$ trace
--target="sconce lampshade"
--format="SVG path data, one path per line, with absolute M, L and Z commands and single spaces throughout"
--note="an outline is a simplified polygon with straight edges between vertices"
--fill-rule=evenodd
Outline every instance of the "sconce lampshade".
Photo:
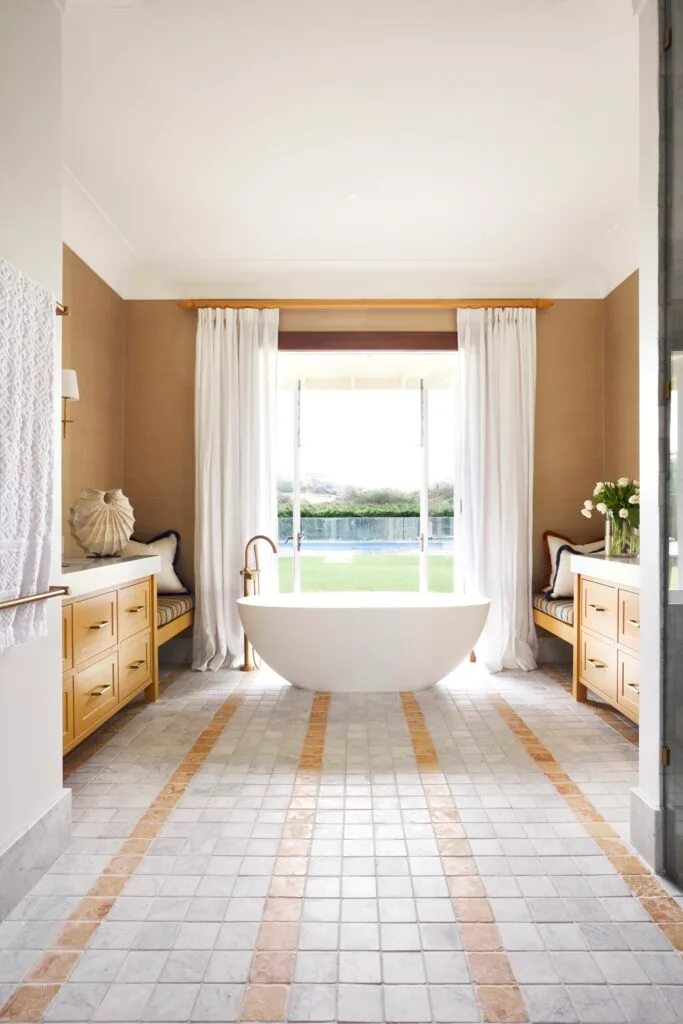
M 62 398 L 66 398 L 72 400 L 79 400 L 79 395 L 77 373 L 74 369 L 62 369 Z

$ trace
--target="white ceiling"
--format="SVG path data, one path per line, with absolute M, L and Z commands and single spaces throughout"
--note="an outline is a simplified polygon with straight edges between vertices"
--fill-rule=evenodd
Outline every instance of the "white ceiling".
M 64 49 L 65 240 L 125 297 L 273 297 L 602 296 L 637 266 L 637 21 L 627 0 L 65 0 Z

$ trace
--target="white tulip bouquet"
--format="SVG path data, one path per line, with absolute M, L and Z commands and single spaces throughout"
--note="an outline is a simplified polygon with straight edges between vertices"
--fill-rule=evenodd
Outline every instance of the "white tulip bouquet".
M 581 513 L 587 518 L 592 518 L 593 512 L 598 512 L 606 517 L 606 547 L 608 555 L 633 557 L 639 553 L 640 497 L 639 481 L 623 476 L 615 482 L 598 482 L 594 488 L 593 499 L 585 501 Z

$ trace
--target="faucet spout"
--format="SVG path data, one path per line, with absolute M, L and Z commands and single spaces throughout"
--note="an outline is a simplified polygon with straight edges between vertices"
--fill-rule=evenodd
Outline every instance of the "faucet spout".
M 251 547 L 254 546 L 255 569 L 259 572 L 258 551 L 256 546 L 259 540 L 263 540 L 269 544 L 274 554 L 278 553 L 277 547 L 274 541 L 266 535 L 254 535 L 247 543 L 245 547 L 245 553 L 244 568 L 245 572 L 250 570 L 249 563 L 249 556 Z

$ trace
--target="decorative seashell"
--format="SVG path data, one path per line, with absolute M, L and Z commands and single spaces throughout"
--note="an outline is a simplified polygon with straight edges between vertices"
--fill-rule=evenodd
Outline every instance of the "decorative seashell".
M 89 488 L 83 490 L 76 504 L 69 509 L 70 514 L 69 519 L 72 537 L 85 553 L 99 556 L 116 555 L 121 551 L 132 535 L 135 518 L 129 499 L 119 489 L 103 491 Z

